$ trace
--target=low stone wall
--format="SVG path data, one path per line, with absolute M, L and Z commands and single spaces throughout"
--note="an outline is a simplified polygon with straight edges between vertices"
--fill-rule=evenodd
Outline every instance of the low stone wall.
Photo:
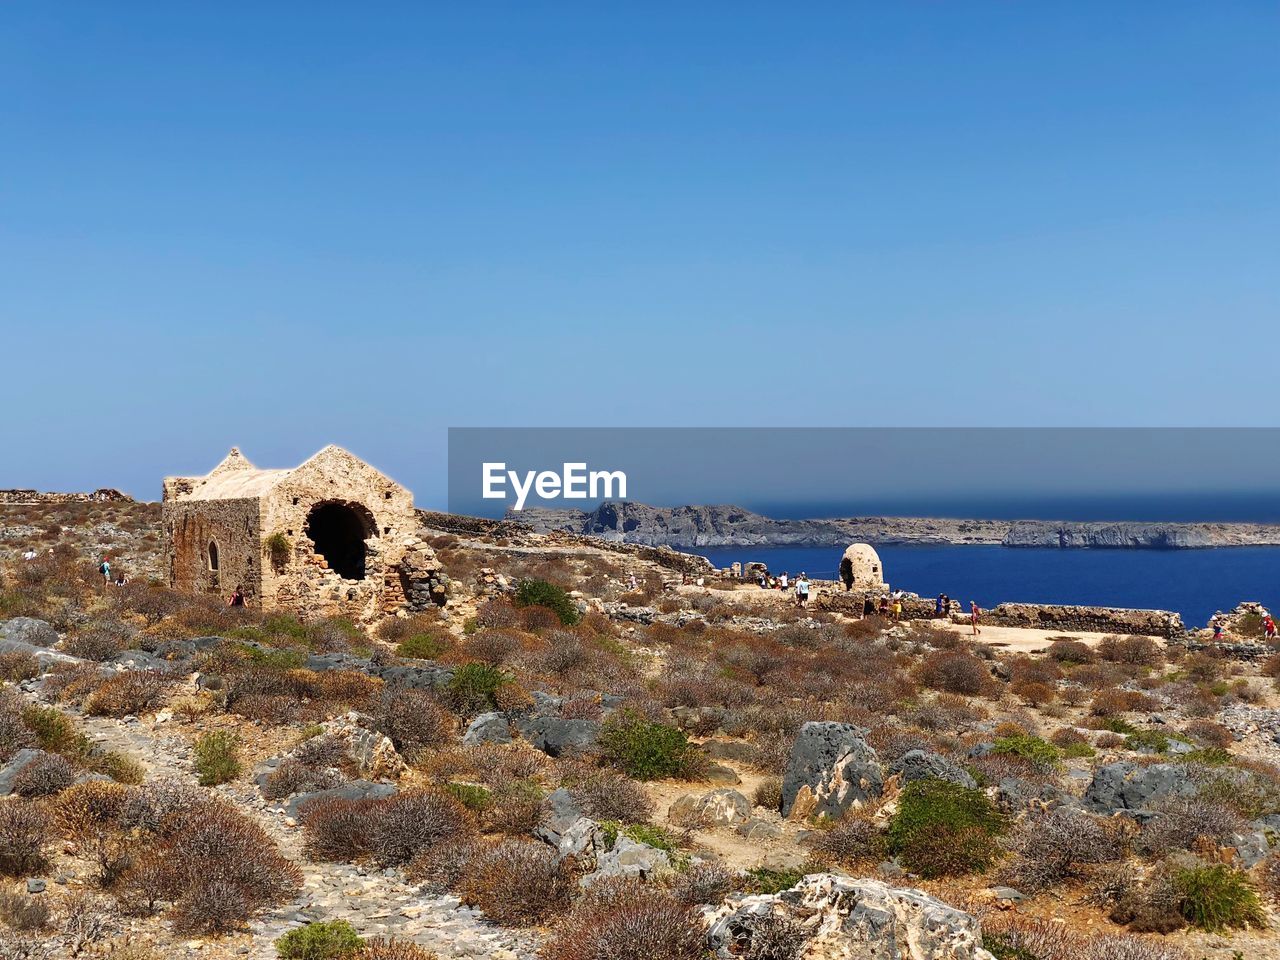
M 1013 627 L 1125 635 L 1147 635 L 1179 640 L 1185 637 L 1186 629 L 1180 615 L 1175 612 L 1156 610 L 1139 610 L 1122 608 L 1018 603 L 1002 603 L 982 614 L 981 623 Z
M 811 602 L 812 607 L 823 612 L 837 613 L 855 617 L 861 616 L 864 608 L 864 601 L 869 597 L 877 606 L 881 593 L 873 592 L 869 594 L 855 590 L 846 592 L 839 584 L 831 587 L 819 587 Z M 902 596 L 899 601 L 902 605 L 901 620 L 926 620 L 939 619 L 936 612 L 936 601 L 932 598 L 923 598 L 913 594 Z M 952 610 L 959 609 L 953 601 Z

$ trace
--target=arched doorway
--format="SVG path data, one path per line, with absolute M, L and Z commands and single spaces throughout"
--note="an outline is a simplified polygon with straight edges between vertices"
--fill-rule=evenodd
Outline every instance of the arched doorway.
M 336 501 L 324 501 L 313 506 L 307 516 L 304 532 L 314 545 L 315 552 L 326 560 L 330 568 L 344 579 L 360 580 L 366 577 L 366 539 L 376 534 L 376 528 L 367 510 L 354 504 Z

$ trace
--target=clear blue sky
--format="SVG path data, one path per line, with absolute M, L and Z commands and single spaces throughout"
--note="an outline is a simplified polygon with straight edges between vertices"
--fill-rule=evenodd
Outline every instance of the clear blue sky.
M 161 474 L 208 470 L 234 442 L 261 465 L 290 465 L 332 440 L 349 447 L 414 488 L 421 503 L 443 504 L 447 425 L 930 425 L 1275 424 L 1280 274 L 1280 6 L 1270 2 L 508 4 L 7 2 L 0 6 L 0 323 L 6 403 L 0 423 L 0 486 L 78 489 L 110 484 L 156 498 Z

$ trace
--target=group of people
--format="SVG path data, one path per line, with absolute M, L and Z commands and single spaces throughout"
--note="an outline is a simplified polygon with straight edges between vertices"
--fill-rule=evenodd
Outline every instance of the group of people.
M 113 575 L 109 556 L 104 555 L 101 560 L 98 570 L 103 579 L 104 587 L 110 586 L 123 587 L 128 583 L 128 578 L 122 571 Z
M 786 591 L 793 588 L 796 606 L 807 607 L 810 595 L 810 584 L 805 573 L 801 572 L 794 581 L 786 570 L 780 576 L 770 575 L 767 571 L 762 571 L 757 578 L 759 588 Z

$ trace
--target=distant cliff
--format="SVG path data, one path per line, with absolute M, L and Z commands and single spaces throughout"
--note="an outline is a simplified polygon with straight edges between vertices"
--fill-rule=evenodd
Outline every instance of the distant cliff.
M 800 520 L 772 519 L 736 506 L 722 505 L 661 508 L 633 502 L 607 501 L 592 511 L 561 510 L 537 508 L 508 513 L 507 518 L 541 532 L 558 530 L 598 537 L 612 541 L 685 548 L 727 546 L 843 546 L 856 541 L 885 544 L 999 544 L 1016 547 L 1175 549 L 1280 544 L 1280 526 L 1242 523 L 1159 523 L 972 520 L 941 518 L 870 517 Z

